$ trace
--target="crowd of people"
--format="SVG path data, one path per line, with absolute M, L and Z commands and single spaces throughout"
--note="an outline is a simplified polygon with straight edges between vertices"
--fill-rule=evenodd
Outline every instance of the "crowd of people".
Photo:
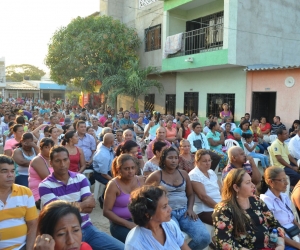
M 119 109 L 119 113 L 109 106 L 91 110 L 88 105 L 82 108 L 72 106 L 70 102 L 58 99 L 50 102 L 27 100 L 22 103 L 5 102 L 0 105 L 0 131 L 3 141 L 3 153 L 0 157 L 0 213 L 0 249 L 148 249 L 204 249 L 208 246 L 212 249 L 300 249 L 300 240 L 293 238 L 300 233 L 300 226 L 293 213 L 292 203 L 300 209 L 299 173 L 300 145 L 300 120 L 295 120 L 289 132 L 280 121 L 280 117 L 275 116 L 272 125 L 267 122 L 265 117 L 251 119 L 247 112 L 238 125 L 232 122 L 234 116 L 225 103 L 219 117 L 211 116 L 202 124 L 195 113 L 190 117 L 180 113 L 163 115 L 159 112 L 137 111 L 132 107 L 128 110 Z M 111 236 L 94 226 L 89 215 L 97 204 L 90 190 L 96 181 L 106 187 L 98 200 L 104 216 L 109 219 Z M 270 232 L 277 231 L 277 242 L 270 241 Z M 284 193 L 288 187 L 293 189 L 292 199 Z M 234 140 L 237 146 L 227 147 L 227 140 Z M 215 227 L 213 236 L 205 225 Z M 256 164 L 255 159 L 260 159 L 261 172 Z M 188 236 L 188 242 L 182 232 Z

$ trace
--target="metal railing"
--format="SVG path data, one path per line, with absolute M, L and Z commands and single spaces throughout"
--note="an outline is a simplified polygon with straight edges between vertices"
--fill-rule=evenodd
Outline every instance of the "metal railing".
M 217 23 L 204 28 L 197 29 L 183 33 L 182 42 L 182 49 L 175 54 L 168 56 L 171 57 L 175 57 L 200 53 L 214 50 L 218 50 L 223 48 L 223 33 L 224 27 L 223 23 L 223 18 L 216 21 L 222 21 L 222 22 Z

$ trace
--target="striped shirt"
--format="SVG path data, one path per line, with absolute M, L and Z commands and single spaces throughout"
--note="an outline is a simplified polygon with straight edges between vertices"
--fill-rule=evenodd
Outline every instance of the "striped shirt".
M 42 206 L 44 206 L 51 202 L 55 200 L 64 200 L 70 202 L 82 202 L 84 198 L 91 195 L 89 184 L 85 176 L 79 173 L 68 171 L 70 177 L 67 184 L 60 181 L 55 178 L 53 173 L 44 179 L 39 185 L 39 192 L 41 199 Z M 88 226 L 92 225 L 89 215 L 85 213 L 81 213 L 82 221 L 81 227 L 84 228 Z
M 37 219 L 38 215 L 36 208 L 34 199 L 31 191 L 26 187 L 14 184 L 12 186 L 12 193 L 8 197 L 5 204 L 0 200 L 0 249 L 9 250 L 13 249 L 17 249 L 26 243 L 27 227 L 26 222 L 32 220 Z
M 271 134 L 273 135 L 277 135 L 277 132 L 279 128 L 286 129 L 285 125 L 281 123 L 280 124 L 276 125 L 278 124 L 272 124 L 271 127 Z

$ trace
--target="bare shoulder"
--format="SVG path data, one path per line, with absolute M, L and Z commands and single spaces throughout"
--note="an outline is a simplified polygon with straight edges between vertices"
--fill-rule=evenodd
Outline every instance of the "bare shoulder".
M 160 174 L 161 176 L 160 170 L 158 170 L 150 174 L 147 178 L 145 182 L 145 184 L 151 184 L 155 182 L 159 182 L 160 180 Z

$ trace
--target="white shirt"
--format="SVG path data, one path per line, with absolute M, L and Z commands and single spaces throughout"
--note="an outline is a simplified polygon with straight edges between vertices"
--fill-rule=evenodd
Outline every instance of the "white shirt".
M 233 130 L 236 129 L 236 124 L 235 123 L 231 123 L 231 132 L 235 131 Z M 225 127 L 226 123 L 223 123 L 221 126 L 221 127 L 223 130 L 224 131 L 225 131 Z
M 98 126 L 98 128 L 96 131 L 93 127 L 93 129 L 95 132 L 96 137 L 99 139 L 100 137 L 100 135 L 102 131 L 102 127 Z
M 210 147 L 206 137 L 203 133 L 200 133 L 198 136 L 194 131 L 192 132 L 191 132 L 187 138 L 187 139 L 190 143 L 191 147 L 191 152 L 194 153 L 198 150 L 197 149 L 194 145 L 194 141 L 199 140 L 201 140 L 202 145 L 202 149 L 205 149 L 210 150 Z
M 300 138 L 298 134 L 294 136 L 290 141 L 288 145 L 288 150 L 289 148 L 290 153 L 294 158 L 299 159 L 300 159 Z
M 195 167 L 194 169 L 190 171 L 188 175 L 189 175 L 191 181 L 202 183 L 205 189 L 207 195 L 211 198 L 218 204 L 221 200 L 221 195 L 219 189 L 218 181 L 218 177 L 217 176 L 213 170 L 208 170 L 209 178 L 206 177 L 198 167 Z M 214 210 L 214 209 L 208 206 L 200 200 L 198 196 L 196 194 L 195 197 L 195 202 L 193 207 L 194 213 L 198 214 L 202 212 L 209 212 Z

